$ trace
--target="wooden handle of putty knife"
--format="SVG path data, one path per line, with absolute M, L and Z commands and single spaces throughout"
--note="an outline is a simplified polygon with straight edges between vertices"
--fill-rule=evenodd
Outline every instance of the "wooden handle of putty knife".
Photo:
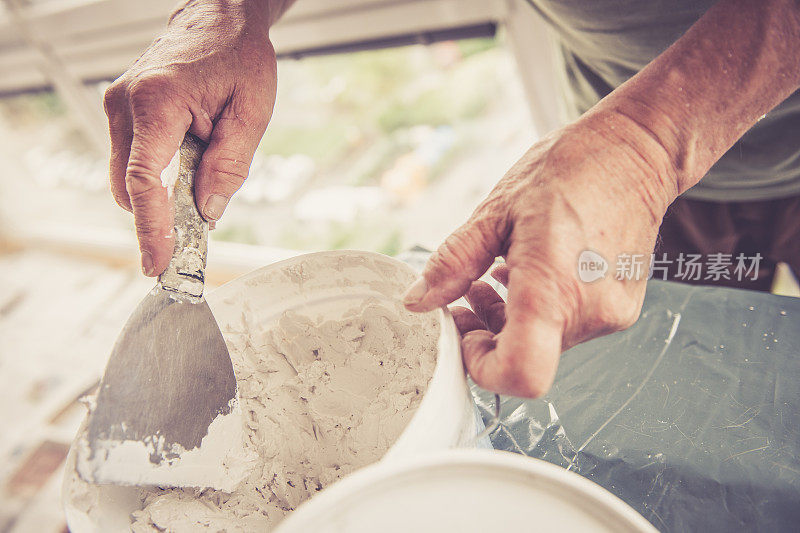
M 187 132 L 179 150 L 179 173 L 174 185 L 172 198 L 174 206 L 174 224 L 175 246 L 169 265 L 159 278 L 159 284 L 162 288 L 199 301 L 202 296 L 204 285 L 204 272 L 206 264 L 208 224 L 199 213 L 194 199 L 194 175 L 208 144 Z

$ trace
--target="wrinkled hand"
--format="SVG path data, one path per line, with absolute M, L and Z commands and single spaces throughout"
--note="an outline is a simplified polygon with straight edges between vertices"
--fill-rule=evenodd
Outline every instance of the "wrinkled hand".
M 675 174 L 664 151 L 646 132 L 622 115 L 592 114 L 538 142 L 514 165 L 463 226 L 453 233 L 430 258 L 421 277 L 406 293 L 405 305 L 412 311 L 425 311 L 448 304 L 465 294 L 473 309 L 454 308 L 453 313 L 462 336 L 462 350 L 466 368 L 477 384 L 493 391 L 522 397 L 539 397 L 551 387 L 561 352 L 578 343 L 628 327 L 636 321 L 642 306 L 650 257 L 663 213 L 677 193 Z M 578 256 L 586 249 L 600 254 L 609 263 L 609 271 L 602 280 L 586 283 L 578 278 Z M 614 266 L 618 254 L 646 254 L 640 279 L 616 280 Z M 505 256 L 506 264 L 495 269 L 492 275 L 509 288 L 507 303 L 487 284 L 478 280 L 499 256 Z
M 174 246 L 171 205 L 160 175 L 182 142 L 185 132 L 189 131 L 209 143 L 195 176 L 195 201 L 206 220 L 214 221 L 220 218 L 230 198 L 245 180 L 256 148 L 271 117 L 276 92 L 276 59 L 268 34 L 268 25 L 259 14 L 245 13 L 246 8 L 235 3 L 223 3 L 213 6 L 191 3 L 174 14 L 164 35 L 157 39 L 131 67 L 107 89 L 104 102 L 109 121 L 111 140 L 110 176 L 112 193 L 118 204 L 133 213 L 142 257 L 142 271 L 149 276 L 159 275 L 167 266 Z

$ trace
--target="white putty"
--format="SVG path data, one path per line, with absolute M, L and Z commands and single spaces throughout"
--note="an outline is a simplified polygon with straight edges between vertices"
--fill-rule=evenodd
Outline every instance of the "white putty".
M 167 189 L 168 195 L 168 199 L 172 197 L 175 184 L 179 175 L 180 165 L 180 150 L 177 150 L 168 164 L 162 172 L 160 178 L 161 178 L 162 186 Z
M 332 319 L 311 310 L 289 311 L 270 323 L 252 323 L 244 313 L 240 331 L 225 331 L 236 374 L 245 423 L 245 450 L 257 457 L 244 481 L 231 493 L 209 490 L 175 489 L 148 489 L 141 492 L 142 509 L 133 513 L 132 531 L 225 531 L 229 533 L 272 529 L 289 511 L 327 485 L 358 468 L 377 461 L 395 441 L 415 412 L 434 370 L 438 332 L 436 323 L 429 316 L 408 314 L 398 302 L 369 300 L 361 308 L 349 310 Z
M 127 480 L 133 485 L 158 485 L 173 484 L 181 486 L 213 487 L 225 491 L 231 491 L 248 473 L 255 456 L 243 450 L 242 412 L 237 401 L 232 399 L 229 414 L 217 416 L 208 427 L 208 432 L 197 449 L 185 450 L 175 443 L 168 451 L 177 457 L 171 460 L 167 459 L 157 464 L 149 461 L 150 454 L 156 452 L 163 456 L 164 446 L 163 437 L 144 442 L 139 440 L 135 441 L 99 440 L 95 442 L 95 453 L 92 457 L 86 434 L 77 441 L 76 469 L 85 480 L 118 480 L 119 472 L 125 472 Z M 137 474 L 136 479 L 131 479 L 132 472 Z

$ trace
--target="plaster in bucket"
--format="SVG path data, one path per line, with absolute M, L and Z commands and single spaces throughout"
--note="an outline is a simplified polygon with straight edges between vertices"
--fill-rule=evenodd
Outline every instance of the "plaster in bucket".
M 211 293 L 207 298 L 230 349 L 245 417 L 245 455 L 239 458 L 251 472 L 233 493 L 186 489 L 130 489 L 87 485 L 74 474 L 74 461 L 68 460 L 64 496 L 71 531 L 195 531 L 199 529 L 237 531 L 273 528 L 289 511 L 332 482 L 378 460 L 395 461 L 427 451 L 475 445 L 475 435 L 482 429 L 469 393 L 460 356 L 458 337 L 451 317 L 444 309 L 422 315 L 406 312 L 399 299 L 415 275 L 412 269 L 399 261 L 377 254 L 358 252 L 326 252 L 293 258 L 252 272 Z

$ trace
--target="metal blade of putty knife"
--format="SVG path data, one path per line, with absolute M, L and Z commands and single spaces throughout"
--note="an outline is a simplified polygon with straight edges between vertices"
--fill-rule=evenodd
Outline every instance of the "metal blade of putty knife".
M 87 482 L 182 487 L 208 487 L 231 491 L 245 474 L 242 439 L 242 415 L 236 399 L 236 381 L 226 344 L 203 294 L 208 225 L 196 208 L 193 192 L 194 173 L 205 149 L 205 143 L 187 133 L 179 151 L 180 165 L 172 196 L 174 203 L 175 247 L 169 266 L 159 278 L 155 288 L 143 299 L 124 327 L 111 353 L 84 436 L 79 441 L 76 466 L 81 477 Z

